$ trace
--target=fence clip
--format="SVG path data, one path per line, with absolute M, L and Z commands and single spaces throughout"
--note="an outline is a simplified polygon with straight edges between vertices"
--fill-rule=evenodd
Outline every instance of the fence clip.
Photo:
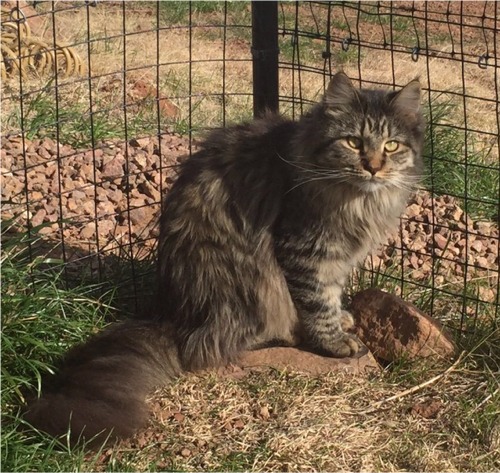
M 489 55 L 486 53 L 485 53 L 478 58 L 478 67 L 482 69 L 486 69 L 488 66 Z
M 345 52 L 347 52 L 351 43 L 352 43 L 352 38 L 344 38 L 344 40 L 342 42 L 342 50 Z
M 411 57 L 414 62 L 417 62 L 419 58 L 420 48 L 417 46 L 415 46 L 412 50 Z

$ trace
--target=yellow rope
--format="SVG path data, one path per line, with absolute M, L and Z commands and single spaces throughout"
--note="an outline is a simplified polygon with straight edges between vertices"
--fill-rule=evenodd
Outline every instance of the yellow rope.
M 66 77 L 74 75 L 80 75 L 83 71 L 83 64 L 78 54 L 72 47 L 55 44 L 55 48 L 50 46 L 41 39 L 32 36 L 30 26 L 16 7 L 12 9 L 2 5 L 1 10 L 2 21 L 1 26 L 1 51 L 2 57 L 0 68 L 2 82 L 14 78 L 19 78 L 19 73 L 23 79 L 31 75 L 40 77 L 55 73 L 55 67 L 57 62 L 57 73 Z

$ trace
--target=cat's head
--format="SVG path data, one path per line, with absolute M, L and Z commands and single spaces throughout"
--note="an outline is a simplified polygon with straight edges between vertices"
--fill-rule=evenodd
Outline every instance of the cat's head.
M 356 89 L 344 73 L 338 73 L 332 77 L 322 101 L 313 114 L 316 127 L 310 139 L 309 157 L 318 170 L 323 169 L 331 174 L 335 181 L 351 184 L 365 192 L 369 192 L 392 186 L 409 190 L 415 186 L 421 173 L 421 155 L 423 144 L 424 122 L 420 108 L 420 83 L 415 79 L 398 91 Z

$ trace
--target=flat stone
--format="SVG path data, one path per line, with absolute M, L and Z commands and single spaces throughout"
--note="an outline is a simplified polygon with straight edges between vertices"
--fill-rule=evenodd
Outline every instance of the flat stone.
M 440 323 L 422 312 L 412 304 L 396 296 L 377 289 L 371 288 L 356 294 L 353 298 L 350 310 L 355 320 L 355 333 L 367 346 L 376 357 L 388 361 L 392 361 L 402 356 L 412 359 L 419 358 L 434 357 L 451 358 L 456 349 L 450 335 L 445 332 Z
M 344 358 L 335 358 L 323 356 L 294 347 L 273 347 L 244 352 L 236 364 L 245 371 L 256 371 L 271 367 L 278 369 L 285 369 L 296 372 L 314 375 L 319 375 L 334 371 L 340 371 L 358 374 L 366 374 L 380 370 L 380 366 L 367 348 L 363 346 L 356 357 Z

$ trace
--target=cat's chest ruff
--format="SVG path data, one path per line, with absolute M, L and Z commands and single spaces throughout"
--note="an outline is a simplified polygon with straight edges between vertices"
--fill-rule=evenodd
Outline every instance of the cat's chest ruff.
M 344 250 L 353 252 L 364 251 L 367 245 L 378 245 L 386 238 L 387 232 L 393 229 L 397 224 L 400 215 L 404 209 L 407 196 L 399 192 L 394 193 L 386 192 L 364 194 L 335 202 L 331 207 L 330 212 L 326 211 L 324 221 L 325 225 L 329 230 L 327 234 L 327 245 L 332 253 L 338 252 L 337 247 L 342 244 Z

